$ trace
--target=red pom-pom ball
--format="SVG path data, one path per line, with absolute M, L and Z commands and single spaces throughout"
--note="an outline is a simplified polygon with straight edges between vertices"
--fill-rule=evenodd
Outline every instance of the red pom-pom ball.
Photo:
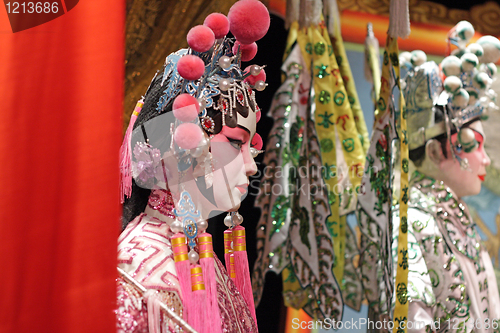
M 213 32 L 215 36 L 215 38 L 219 39 L 224 37 L 225 36 L 226 36 L 229 31 L 229 22 L 228 18 L 224 15 L 220 13 L 213 13 L 209 15 L 205 18 L 204 25 L 210 28 Z
M 258 123 L 260 121 L 261 117 L 261 112 L 259 109 L 256 113 L 256 122 Z
M 258 150 L 261 150 L 263 146 L 263 141 L 261 137 L 258 133 L 255 133 L 254 137 L 252 139 L 251 143 L 251 147 L 252 147 Z
M 259 74 L 255 76 L 253 75 L 249 75 L 244 81 L 249 83 L 249 84 L 253 86 L 256 82 L 260 80 L 265 82 L 266 80 L 266 74 L 264 69 L 262 68 Z M 245 68 L 244 72 L 245 74 L 249 72 L 251 67 L 252 66 L 249 66 Z
M 173 103 L 173 111 L 175 118 L 183 122 L 189 122 L 194 120 L 198 116 L 199 110 L 199 104 L 197 99 L 190 95 L 186 93 L 178 95 Z
M 185 149 L 193 149 L 197 147 L 203 138 L 203 133 L 200 127 L 193 123 L 183 123 L 177 127 L 174 134 L 174 138 L 175 142 L 180 148 Z
M 268 11 L 264 4 L 257 0 L 240 0 L 233 5 L 229 10 L 228 17 L 230 24 L 230 30 L 236 39 L 243 44 L 250 44 L 262 38 L 268 31 L 270 24 L 270 16 Z
M 240 48 L 241 54 L 241 60 L 245 62 L 252 60 L 255 56 L 257 52 L 258 48 L 256 43 L 254 42 L 250 44 L 242 44 L 238 41 L 236 41 L 234 45 L 232 50 L 235 55 L 238 51 L 238 47 Z
M 187 35 L 187 40 L 188 44 L 194 51 L 199 52 L 205 52 L 209 50 L 213 45 L 215 41 L 215 36 L 213 32 L 209 27 L 202 25 L 198 25 L 192 28 L 191 28 Z
M 197 56 L 193 55 L 185 55 L 179 59 L 177 65 L 177 69 L 179 73 L 184 79 L 189 80 L 196 80 L 200 78 L 204 73 L 205 69 L 205 65 L 202 59 Z

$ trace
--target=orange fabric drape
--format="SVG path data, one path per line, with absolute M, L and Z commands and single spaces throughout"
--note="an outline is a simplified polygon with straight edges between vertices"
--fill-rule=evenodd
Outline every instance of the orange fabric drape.
M 121 139 L 124 63 L 124 30 L 125 2 L 121 0 L 98 1 L 82 0 L 67 13 L 45 24 L 13 34 L 11 30 L 4 5 L 0 5 L 0 279 L 0 332 L 116 332 L 114 312 L 116 293 L 114 282 L 116 275 L 116 240 L 119 233 L 120 208 L 119 203 L 118 152 Z

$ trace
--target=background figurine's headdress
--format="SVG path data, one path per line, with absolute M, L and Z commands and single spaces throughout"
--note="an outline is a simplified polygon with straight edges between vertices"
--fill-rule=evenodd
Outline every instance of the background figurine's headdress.
M 456 154 L 462 151 L 469 152 L 476 148 L 477 143 L 471 130 L 462 126 L 476 119 L 486 119 L 489 112 L 499 109 L 495 104 L 496 94 L 490 87 L 496 73 L 496 67 L 494 63 L 500 58 L 500 42 L 497 38 L 490 36 L 481 37 L 477 42 L 468 44 L 474 34 L 474 29 L 469 22 L 461 21 L 449 33 L 449 43 L 457 46 L 450 56 L 446 57 L 438 67 L 434 62 L 426 62 L 426 55 L 421 51 L 405 52 L 400 54 L 400 63 L 410 69 L 405 79 L 404 92 L 407 107 L 409 150 L 421 148 L 430 139 L 446 134 L 449 140 L 451 133 L 458 132 L 458 143 L 453 150 L 453 156 L 459 160 L 463 168 L 468 169 L 467 161 Z
M 231 7 L 227 17 L 219 13 L 210 14 L 202 25 L 192 28 L 187 35 L 188 49 L 183 49 L 169 55 L 162 70 L 154 77 L 144 97 L 138 102 L 125 136 L 121 151 L 122 198 L 132 196 L 133 177 L 136 186 L 154 190 L 149 199 L 156 202 L 149 206 L 159 211 L 166 206 L 171 208 L 167 215 L 175 219 L 169 226 L 174 235 L 172 239 L 172 248 L 182 296 L 185 318 L 189 324 L 199 332 L 221 332 L 211 236 L 205 231 L 209 225 L 204 221 L 190 194 L 184 187 L 186 181 L 194 179 L 201 191 L 198 179 L 204 179 L 204 189 L 212 189 L 211 177 L 214 167 L 209 149 L 211 136 L 220 132 L 223 126 L 235 127 L 248 119 L 253 122 L 260 120 L 260 110 L 256 103 L 254 89 L 260 91 L 266 88 L 264 68 L 256 65 L 241 69 L 241 61 L 251 61 L 257 52 L 256 42 L 266 34 L 270 24 L 270 17 L 267 9 L 259 0 L 240 0 Z M 230 223 L 233 240 L 232 253 L 235 271 L 234 281 L 246 302 L 255 321 L 255 311 L 246 254 L 244 230 L 240 225 L 243 219 L 239 214 L 233 213 Z M 174 204 L 167 180 L 175 179 L 180 195 L 179 201 Z M 255 157 L 262 147 L 262 139 L 256 133 L 251 142 L 251 154 Z M 192 167 L 191 179 L 186 178 L 187 170 Z M 175 165 L 178 170 L 170 170 L 165 165 Z M 226 37 L 230 29 L 235 38 Z M 213 201 L 203 193 L 209 201 Z

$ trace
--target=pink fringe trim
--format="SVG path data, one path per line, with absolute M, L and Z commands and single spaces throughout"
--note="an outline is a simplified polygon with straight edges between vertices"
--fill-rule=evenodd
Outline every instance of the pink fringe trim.
M 186 239 L 184 235 L 179 233 L 175 235 L 171 238 L 172 245 L 172 249 L 174 253 L 175 267 L 182 294 L 181 296 L 184 312 L 184 319 L 190 324 L 190 314 L 192 299 L 191 273 L 190 264 L 187 254 L 187 248 Z
M 191 307 L 192 299 L 191 283 L 190 270 L 190 264 L 188 260 L 187 261 L 177 262 L 175 264 L 176 271 L 182 294 L 182 298 L 181 296 L 184 312 L 184 319 L 190 324 L 191 313 L 192 305 Z
M 249 270 L 247 255 L 246 251 L 238 251 L 234 253 L 235 262 L 236 274 L 235 284 L 239 290 L 248 306 L 252 316 L 257 326 L 256 313 L 255 308 L 252 288 Z
M 209 331 L 211 332 L 218 333 L 222 333 L 221 318 L 218 304 L 217 299 L 217 288 L 215 271 L 213 253 L 213 248 L 211 242 L 212 237 L 209 233 L 204 233 L 198 236 L 200 252 L 200 262 L 203 272 L 207 297 L 209 308 L 208 307 Z M 207 249 L 202 249 L 202 244 L 200 240 L 205 237 L 210 238 L 210 245 L 206 244 Z M 202 251 L 210 251 L 212 255 L 211 257 L 202 257 Z
M 130 121 L 121 146 L 120 151 L 120 199 L 123 204 L 125 196 L 129 198 L 131 194 L 132 188 L 131 154 L 132 153 L 131 146 L 131 136 L 134 125 L 136 120 L 138 116 L 141 111 L 143 105 L 143 101 L 141 98 L 137 103 L 135 108 L 131 116 Z
M 234 258 L 236 275 L 235 282 L 236 286 L 242 295 L 247 305 L 257 326 L 256 314 L 253 295 L 251 282 L 249 270 L 249 267 L 244 237 L 235 237 L 236 233 L 241 233 L 242 231 L 244 236 L 244 228 L 240 226 L 233 227 L 233 242 Z
M 204 288 L 202 270 L 199 265 L 193 265 L 191 269 L 191 284 L 193 287 L 201 285 L 204 289 L 198 290 L 193 290 L 192 294 L 192 298 L 191 307 L 189 310 L 189 323 L 197 332 L 202 333 L 211 333 L 210 321 L 209 317 L 208 308 L 208 302 L 206 292 Z M 196 275 L 195 271 L 197 269 L 201 271 Z
M 207 333 L 211 333 L 210 328 L 209 330 L 209 325 L 205 325 L 205 319 L 208 314 L 205 307 L 206 301 L 206 290 L 200 290 L 193 292 L 192 305 L 189 323 L 197 332 L 202 333 L 206 332 Z

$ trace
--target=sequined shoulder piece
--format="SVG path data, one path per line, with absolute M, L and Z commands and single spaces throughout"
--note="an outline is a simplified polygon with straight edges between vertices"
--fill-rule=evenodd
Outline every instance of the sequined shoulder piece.
M 127 282 L 122 278 L 117 278 L 117 308 L 115 311 L 117 318 L 117 333 L 145 333 L 149 332 L 148 321 L 148 313 L 145 301 L 140 291 L 135 287 Z M 183 306 L 177 294 L 173 292 L 163 291 L 159 291 L 158 295 L 161 301 L 177 314 L 182 317 L 183 313 Z M 162 332 L 183 332 L 176 324 L 169 320 L 167 316 L 162 311 L 161 322 Z
M 466 205 L 454 194 L 452 190 L 443 183 L 417 173 L 414 185 L 415 189 L 427 197 L 427 200 L 414 200 L 414 197 L 410 202 L 410 206 L 426 211 L 434 215 L 436 219 L 441 226 L 445 230 L 445 234 L 450 240 L 449 245 L 467 257 L 477 262 L 479 259 L 479 253 L 481 249 L 480 238 L 475 226 L 470 216 Z M 427 207 L 422 207 L 423 202 Z

